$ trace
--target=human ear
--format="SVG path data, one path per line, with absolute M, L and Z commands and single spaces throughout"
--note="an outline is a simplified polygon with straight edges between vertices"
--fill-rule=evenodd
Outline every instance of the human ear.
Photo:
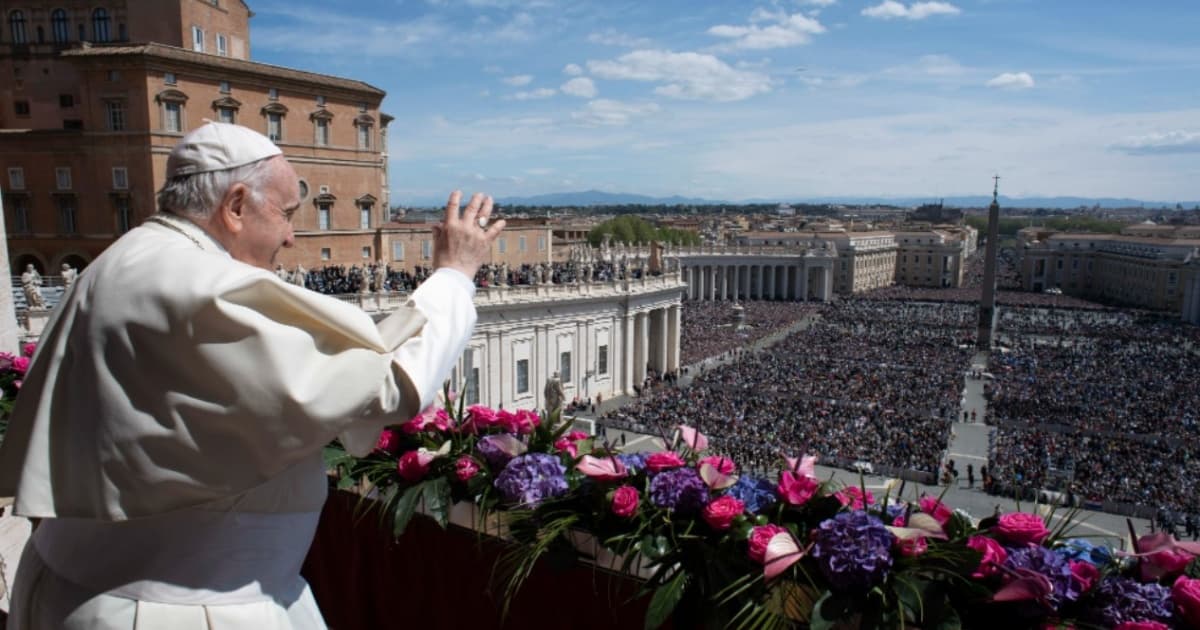
M 218 209 L 221 222 L 228 231 L 233 234 L 240 233 L 244 227 L 249 209 L 248 204 L 249 191 L 244 183 L 239 182 L 232 185 L 226 193 Z

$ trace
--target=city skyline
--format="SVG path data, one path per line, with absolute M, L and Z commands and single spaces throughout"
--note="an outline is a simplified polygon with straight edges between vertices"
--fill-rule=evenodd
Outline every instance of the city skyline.
M 457 187 L 510 198 L 592 189 L 660 196 L 677 195 L 731 200 L 849 196 L 934 197 L 981 194 L 1000 171 L 1007 196 L 1128 197 L 1168 203 L 1200 198 L 1200 113 L 1195 82 L 1180 81 L 1200 68 L 1200 46 L 1185 43 L 1200 9 L 1163 1 L 1140 3 L 1136 8 L 1072 1 L 1048 5 L 1022 0 L 965 0 L 954 2 L 796 0 L 729 6 L 723 3 L 597 3 L 548 0 L 373 0 L 331 10 L 310 2 L 251 2 L 252 59 L 360 79 L 388 91 L 383 110 L 397 118 L 388 128 L 393 205 L 421 205 Z

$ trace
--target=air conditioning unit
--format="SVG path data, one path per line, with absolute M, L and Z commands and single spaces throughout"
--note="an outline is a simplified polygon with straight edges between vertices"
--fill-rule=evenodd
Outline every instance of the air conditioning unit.
M 322 185 L 320 186 L 319 187 L 319 193 L 323 195 L 330 194 L 330 187 L 327 185 Z

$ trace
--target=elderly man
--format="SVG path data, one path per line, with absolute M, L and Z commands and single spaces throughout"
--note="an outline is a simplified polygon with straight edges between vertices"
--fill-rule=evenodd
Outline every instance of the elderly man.
M 293 245 L 292 217 L 300 208 L 298 177 L 276 146 L 260 134 L 238 126 L 212 122 L 186 135 L 170 153 L 157 213 L 113 244 L 81 277 L 48 326 L 27 376 L 0 455 L 0 495 L 15 496 L 16 513 L 41 520 L 23 556 L 14 588 L 9 628 L 289 628 L 324 628 L 324 623 L 299 569 L 310 544 L 326 492 L 321 448 L 335 436 L 356 453 L 370 452 L 383 425 L 404 421 L 429 403 L 470 337 L 476 318 L 471 280 L 503 226 L 502 220 L 486 228 L 493 202 L 476 194 L 460 214 L 460 194 L 451 194 L 444 223 L 435 228 L 434 273 L 411 297 L 409 304 L 377 325 L 360 309 L 286 283 L 272 272 L 279 249 Z

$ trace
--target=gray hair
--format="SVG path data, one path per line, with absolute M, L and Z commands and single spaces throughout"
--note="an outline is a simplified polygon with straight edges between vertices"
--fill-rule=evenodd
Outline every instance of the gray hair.
M 268 158 L 231 169 L 179 176 L 169 179 L 157 193 L 157 203 L 159 211 L 197 219 L 207 219 L 219 205 L 231 187 L 238 182 L 246 185 L 252 198 L 258 201 L 260 190 L 270 173 L 270 169 L 266 165 L 272 158 Z

